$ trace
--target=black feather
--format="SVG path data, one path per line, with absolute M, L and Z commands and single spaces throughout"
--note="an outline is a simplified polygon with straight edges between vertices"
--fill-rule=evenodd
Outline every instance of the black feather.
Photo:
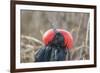
M 66 55 L 67 53 L 65 48 L 66 48 L 64 45 L 64 39 L 63 35 L 59 32 L 54 32 L 56 33 L 53 39 L 53 40 L 50 41 L 49 44 L 39 49 L 35 55 L 35 60 L 36 62 L 40 62 L 53 61 L 64 61 L 66 59 Z

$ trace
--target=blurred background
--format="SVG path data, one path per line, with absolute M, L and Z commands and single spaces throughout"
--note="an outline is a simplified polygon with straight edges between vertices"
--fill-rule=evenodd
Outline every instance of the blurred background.
M 61 28 L 65 29 L 71 33 L 73 37 L 74 41 L 74 43 L 73 47 L 70 51 L 70 59 L 73 60 L 85 60 L 89 59 L 89 31 L 90 31 L 89 26 L 90 25 L 89 22 L 89 13 L 84 13 L 80 12 L 82 13 L 76 12 L 58 12 L 46 11 L 42 11 L 26 10 L 21 10 L 21 37 L 20 35 L 21 40 L 20 49 L 20 53 L 21 63 L 25 63 L 34 62 L 34 54 L 36 53 L 37 49 L 38 49 L 44 45 L 42 41 L 42 36 L 44 33 L 45 32 L 49 29 L 54 28 Z

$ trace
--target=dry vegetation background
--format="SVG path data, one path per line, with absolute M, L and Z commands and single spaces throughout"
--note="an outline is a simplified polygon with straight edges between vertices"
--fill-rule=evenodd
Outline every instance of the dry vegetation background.
M 78 60 L 89 59 L 89 13 L 84 13 L 68 12 L 59 12 L 43 11 L 37 11 L 25 10 L 21 10 L 21 46 L 20 50 L 21 60 L 22 63 L 33 62 L 34 62 L 34 55 L 38 48 L 39 48 L 44 45 L 42 42 L 42 36 L 44 32 L 51 28 L 62 28 L 68 30 L 72 34 L 74 41 L 74 45 L 72 50 L 70 50 L 70 56 L 71 60 Z

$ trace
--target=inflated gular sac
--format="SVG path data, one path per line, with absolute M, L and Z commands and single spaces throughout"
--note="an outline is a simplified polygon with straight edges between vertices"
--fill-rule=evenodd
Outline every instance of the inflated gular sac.
M 71 34 L 71 33 L 66 30 L 62 29 L 56 29 L 56 31 L 61 33 L 61 34 L 64 38 L 64 45 L 65 45 L 67 49 L 72 49 L 73 45 L 73 38 Z M 53 29 L 49 29 L 49 30 L 45 32 L 42 39 L 44 44 L 46 45 L 50 44 L 48 43 L 51 42 L 53 39 L 55 35 L 55 31 Z

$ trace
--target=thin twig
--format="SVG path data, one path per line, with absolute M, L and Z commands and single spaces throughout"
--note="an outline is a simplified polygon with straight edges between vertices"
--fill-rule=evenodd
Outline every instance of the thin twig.
M 40 29 L 40 33 L 43 37 L 44 32 L 41 30 Z
M 77 26 L 76 28 L 73 28 L 70 32 L 72 35 L 73 33 L 74 32 L 78 31 L 78 30 Z
M 88 19 L 87 28 L 86 35 L 86 39 L 85 44 L 87 48 L 88 39 L 89 35 L 89 29 L 90 19 Z
M 21 38 L 25 38 L 31 40 L 32 40 L 42 45 L 44 45 L 41 41 L 33 37 L 24 35 L 21 35 Z
M 76 44 L 79 36 L 80 29 L 82 24 L 83 18 L 83 14 L 81 14 L 81 17 L 79 21 L 79 28 L 78 26 L 76 37 L 75 42 Z

